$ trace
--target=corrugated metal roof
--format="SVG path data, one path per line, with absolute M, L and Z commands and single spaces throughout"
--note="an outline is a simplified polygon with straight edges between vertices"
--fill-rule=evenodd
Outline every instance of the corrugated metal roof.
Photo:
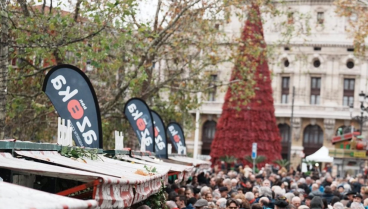
M 85 201 L 52 194 L 20 186 L 4 182 L 0 182 L 0 209 L 11 209 L 9 208 L 26 209 L 32 208 L 37 209 L 61 209 L 65 208 L 72 209 L 82 209 L 97 208 L 97 201 L 93 200 L 89 200 Z

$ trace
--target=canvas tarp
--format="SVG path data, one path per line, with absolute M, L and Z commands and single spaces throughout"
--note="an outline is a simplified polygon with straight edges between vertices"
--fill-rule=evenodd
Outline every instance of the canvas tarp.
M 64 179 L 75 180 L 88 183 L 95 180 L 99 180 L 101 184 L 97 185 L 95 198 L 98 202 L 100 208 L 122 208 L 130 206 L 132 204 L 134 196 L 133 191 L 133 186 L 122 180 L 118 178 L 105 175 L 68 168 L 25 160 L 23 159 L 15 158 L 9 153 L 0 153 L 0 168 L 4 168 L 21 173 L 25 173 L 44 176 L 61 178 Z M 110 191 L 114 191 L 113 193 Z
M 157 174 L 145 176 L 136 174 L 137 170 L 145 171 L 144 164 L 134 164 L 120 161 L 112 159 L 99 155 L 99 160 L 83 159 L 86 161 L 79 161 L 69 158 L 62 156 L 57 152 L 53 151 L 16 151 L 17 154 L 23 156 L 48 162 L 79 170 L 101 174 L 117 178 L 118 182 L 126 185 L 130 185 L 135 187 L 135 193 L 132 205 L 133 204 L 139 202 L 147 198 L 151 195 L 156 193 L 160 190 L 161 186 L 161 180 L 166 181 L 169 170 L 167 168 L 163 168 L 157 167 Z M 106 188 L 105 192 L 110 193 L 115 192 L 113 193 L 119 194 L 119 191 L 112 190 L 108 191 Z
M 148 156 L 135 156 L 131 157 L 127 155 L 116 155 L 117 158 L 123 160 L 127 160 L 125 161 L 140 163 L 145 164 L 149 163 L 151 165 L 156 166 L 160 166 L 169 167 L 171 172 L 179 172 L 178 176 L 177 183 L 180 183 L 182 180 L 187 181 L 190 176 L 194 173 L 195 169 L 193 166 L 189 166 L 171 163 L 165 162 L 159 159 L 154 159 Z
M 308 161 L 325 162 L 333 162 L 334 158 L 329 156 L 329 151 L 327 147 L 323 146 L 319 149 L 319 150 L 314 153 L 310 155 L 305 158 Z
M 0 182 L 0 209 L 8 209 L 12 208 L 23 209 L 30 209 L 28 208 L 37 209 L 61 209 L 65 208 L 72 209 L 90 209 L 97 208 L 97 201 L 93 200 L 80 200 L 62 196 L 40 191 L 17 185 L 3 182 Z

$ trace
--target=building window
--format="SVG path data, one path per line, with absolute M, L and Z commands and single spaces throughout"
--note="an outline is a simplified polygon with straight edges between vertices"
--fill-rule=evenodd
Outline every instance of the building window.
M 319 24 L 323 24 L 324 22 L 324 12 L 317 12 L 317 23 Z
M 347 68 L 350 69 L 354 68 L 355 65 L 353 61 L 351 60 L 349 60 L 346 64 Z
M 321 78 L 316 77 L 312 77 L 311 80 L 311 91 L 310 104 L 315 105 L 319 105 L 320 103 L 320 96 L 321 82 Z
M 312 154 L 322 147 L 323 145 L 323 140 L 324 136 L 323 131 L 318 125 L 309 125 L 304 129 L 303 138 L 303 145 L 305 154 L 308 155 Z
M 290 126 L 287 124 L 279 124 L 278 126 L 281 138 L 282 138 L 282 144 L 288 144 L 289 141 L 290 143 Z
M 203 126 L 202 133 L 202 147 L 201 154 L 205 155 L 209 155 L 210 154 L 211 146 L 212 143 L 215 135 L 217 123 L 215 121 L 211 120 L 212 121 L 206 121 Z
M 215 101 L 216 97 L 216 87 L 217 75 L 211 75 L 210 77 L 209 90 L 208 97 L 208 101 Z
M 321 64 L 320 60 L 319 59 L 315 59 L 313 62 L 313 66 L 316 68 L 319 68 Z
M 287 67 L 285 68 L 289 67 L 290 64 L 287 58 L 286 60 L 285 58 L 284 63 L 284 67 Z
M 344 84 L 343 101 L 343 106 L 350 106 L 350 104 L 353 104 L 354 100 L 354 93 L 355 83 L 355 79 L 344 79 Z
M 282 77 L 282 86 L 281 99 L 281 103 L 286 104 L 288 103 L 289 93 L 289 85 L 290 77 Z

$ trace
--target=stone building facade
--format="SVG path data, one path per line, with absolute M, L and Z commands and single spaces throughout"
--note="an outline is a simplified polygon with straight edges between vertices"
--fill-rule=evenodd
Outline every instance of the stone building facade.
M 352 127 L 359 130 L 359 121 L 352 120 L 353 116 L 360 115 L 360 103 L 358 98 L 360 92 L 368 93 L 367 83 L 368 75 L 368 59 L 359 58 L 354 55 L 353 41 L 348 34 L 349 21 L 354 21 L 354 16 L 348 18 L 336 16 L 333 0 L 286 0 L 285 3 L 277 5 L 278 10 L 285 12 L 277 18 L 270 18 L 265 14 L 264 32 L 266 41 L 272 51 L 269 57 L 269 64 L 273 77 L 272 82 L 275 113 L 282 138 L 282 154 L 283 158 L 288 158 L 288 147 L 291 139 L 291 158 L 294 166 L 301 162 L 301 156 L 312 154 L 322 146 L 332 148 L 331 140 L 336 134 L 338 128 L 343 127 L 345 132 L 350 132 Z M 209 95 L 204 96 L 205 100 L 200 108 L 199 143 L 198 153 L 208 155 L 210 151 L 210 145 L 214 136 L 217 121 L 221 114 L 224 97 L 227 87 L 218 87 Z M 232 67 L 232 63 L 227 63 L 220 66 L 213 74 L 213 80 L 228 82 Z M 223 29 L 231 36 L 238 37 L 244 24 L 234 19 L 229 24 L 223 25 Z M 288 42 L 279 42 L 286 27 L 294 27 L 294 34 Z M 193 152 L 195 132 L 187 134 L 187 148 L 189 152 Z M 294 99 L 293 123 L 291 131 L 291 115 L 292 109 L 293 87 L 295 88 Z M 363 124 L 363 135 L 368 136 L 368 126 Z M 349 111 L 349 105 L 353 105 L 353 113 Z

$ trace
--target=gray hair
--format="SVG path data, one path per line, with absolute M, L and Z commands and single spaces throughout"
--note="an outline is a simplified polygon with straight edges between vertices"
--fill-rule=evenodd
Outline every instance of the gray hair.
M 227 200 L 224 198 L 219 198 L 221 199 L 217 200 L 216 204 L 217 202 L 219 206 L 219 209 L 226 209 L 226 204 Z
M 265 196 L 271 198 L 272 198 L 272 193 L 271 188 L 262 186 L 263 187 L 260 187 L 259 191 L 259 195 L 261 196 Z
M 251 192 L 246 192 L 245 197 L 248 201 L 250 201 L 254 199 L 254 194 Z
M 177 208 L 178 207 L 174 201 L 166 201 L 166 205 L 170 208 L 168 209 Z
M 333 209 L 344 209 L 344 205 L 340 202 L 336 202 L 335 204 L 334 202 Z
M 229 179 L 224 179 L 223 181 L 223 185 L 226 186 L 231 186 L 231 180 Z
M 360 204 L 356 202 L 352 202 L 350 208 L 353 209 L 364 209 L 364 207 Z
M 292 199 L 292 198 L 296 196 L 292 193 L 286 193 L 285 196 L 287 199 L 290 204 Z
M 290 187 L 292 189 L 298 189 L 298 184 L 296 183 L 292 183 Z
M 205 187 L 202 187 L 200 191 L 201 195 L 201 196 L 206 195 L 204 194 L 210 192 L 210 188 L 207 186 L 203 186 Z

